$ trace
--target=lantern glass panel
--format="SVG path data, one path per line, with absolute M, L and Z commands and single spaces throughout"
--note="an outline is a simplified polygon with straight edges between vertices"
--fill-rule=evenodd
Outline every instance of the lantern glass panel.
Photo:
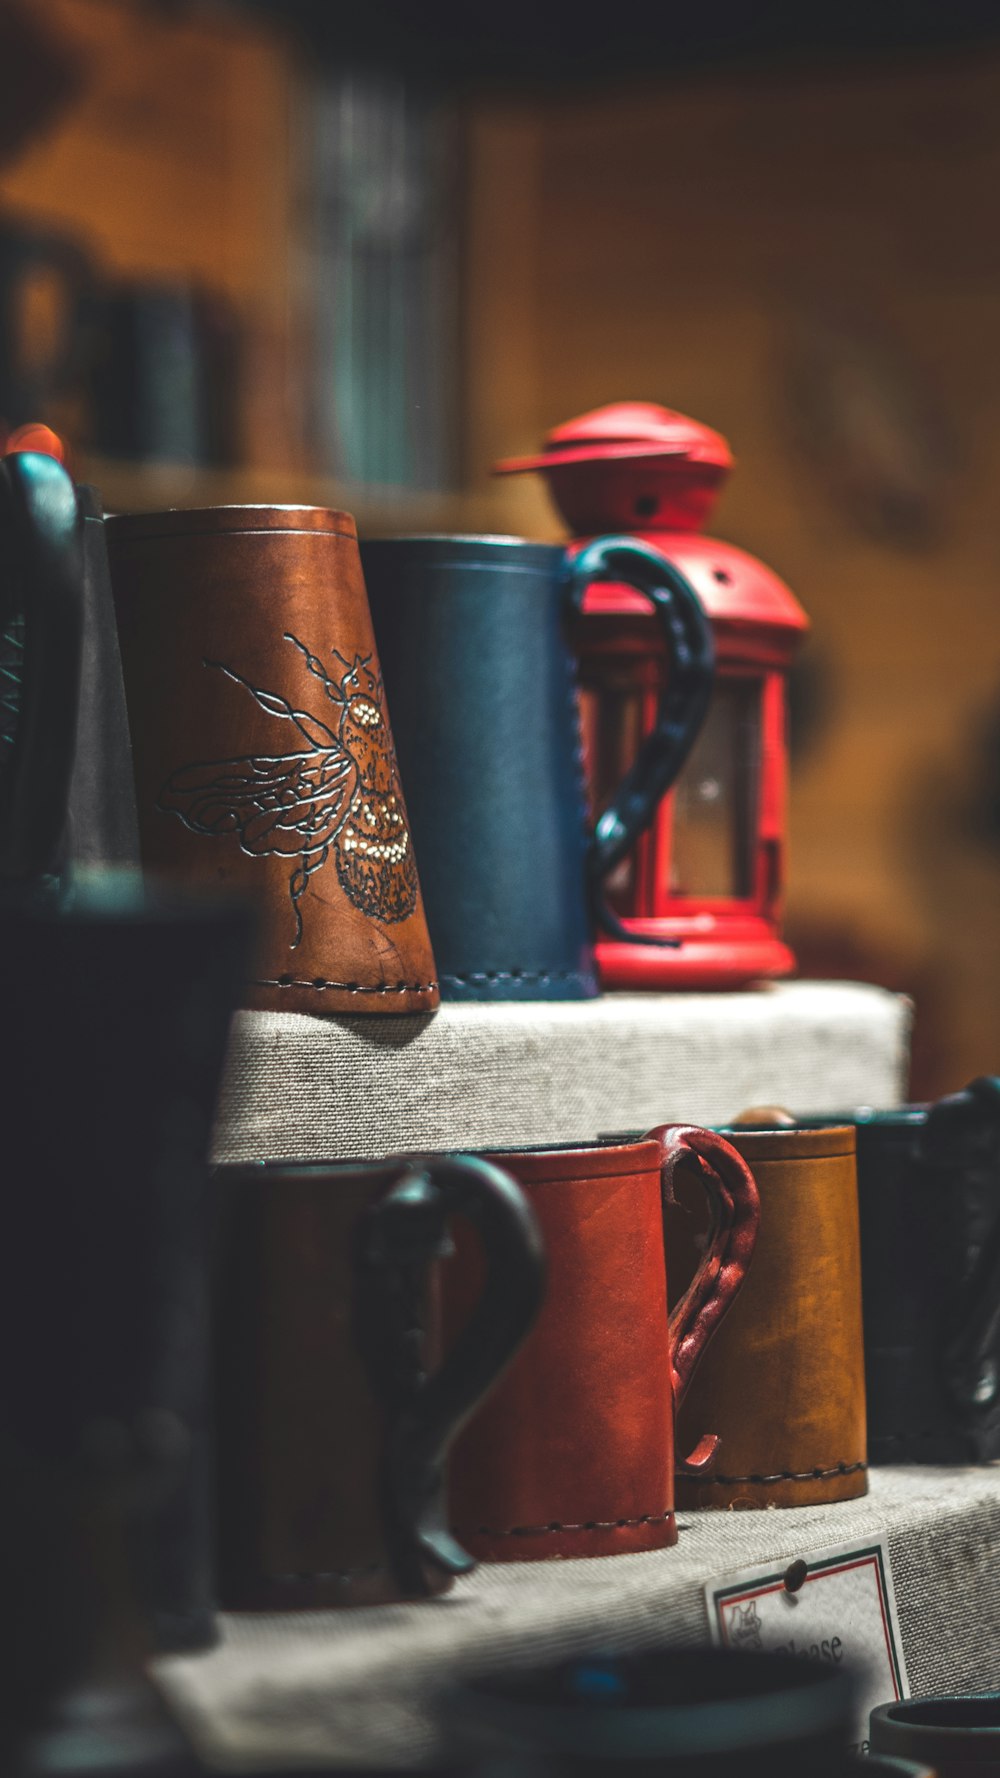
M 627 665 L 612 661 L 587 662 L 579 694 L 581 734 L 592 821 L 603 811 L 637 755 L 645 730 L 644 709 L 650 698 Z M 633 851 L 621 860 L 603 886 L 611 905 L 620 913 L 634 912 L 637 860 Z
M 675 787 L 671 856 L 671 894 L 684 897 L 745 899 L 752 896 L 760 758 L 762 684 L 757 678 L 722 677 L 716 683 L 708 716 Z

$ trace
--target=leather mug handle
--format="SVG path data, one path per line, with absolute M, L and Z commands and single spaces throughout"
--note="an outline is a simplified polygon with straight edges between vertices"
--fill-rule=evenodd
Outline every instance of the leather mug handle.
M 607 536 L 592 541 L 570 562 L 568 596 L 573 612 L 580 613 L 588 587 L 600 581 L 628 584 L 649 600 L 659 621 L 669 668 L 660 691 L 656 723 L 596 824 L 589 852 L 589 872 L 596 919 L 605 930 L 635 942 L 636 934 L 625 929 L 603 894 L 603 882 L 651 823 L 659 803 L 674 782 L 690 752 L 707 713 L 714 680 L 715 654 L 711 625 L 698 596 L 685 575 L 654 548 L 626 536 Z M 653 939 L 639 941 L 675 946 L 681 941 Z
M 540 1230 L 533 1211 L 517 1184 L 496 1166 L 476 1157 L 442 1156 L 401 1162 L 400 1176 L 363 1217 L 355 1259 L 355 1336 L 375 1392 L 386 1411 L 381 1503 L 394 1573 L 406 1594 L 428 1593 L 425 1562 L 454 1575 L 470 1571 L 476 1564 L 447 1530 L 444 1463 L 451 1443 L 479 1401 L 498 1379 L 533 1324 L 544 1296 L 545 1264 Z M 430 1376 L 423 1371 L 422 1307 L 432 1262 L 451 1253 L 447 1232 L 451 1216 L 464 1217 L 477 1229 L 487 1268 L 482 1291 L 462 1335 Z
M 8 749 L 0 768 L 0 877 L 24 881 L 43 877 L 56 871 L 74 757 L 83 634 L 84 567 L 82 519 L 73 482 L 65 470 L 49 456 L 28 452 L 11 454 L 0 461 L 0 676 L 0 725 Z
M 674 1179 L 679 1167 L 685 1166 L 697 1175 L 709 1200 L 712 1222 L 704 1256 L 695 1276 L 669 1316 L 670 1355 L 675 1411 L 679 1408 L 703 1351 L 741 1287 L 750 1265 L 758 1233 L 760 1208 L 758 1189 L 750 1169 L 736 1150 L 717 1133 L 691 1125 L 658 1126 L 644 1138 L 660 1143 L 663 1207 L 675 1206 Z M 690 1473 L 704 1473 L 715 1456 L 719 1441 L 715 1434 L 704 1435 L 693 1453 L 676 1467 Z

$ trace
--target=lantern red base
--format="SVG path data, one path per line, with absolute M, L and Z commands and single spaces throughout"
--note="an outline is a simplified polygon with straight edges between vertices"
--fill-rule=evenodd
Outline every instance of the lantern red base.
M 754 980 L 779 978 L 793 973 L 797 964 L 793 954 L 774 932 L 750 920 L 737 931 L 726 931 L 729 922 L 721 922 L 714 932 L 697 931 L 684 936 L 679 929 L 684 922 L 663 922 L 663 936 L 683 937 L 684 943 L 675 949 L 601 938 L 596 944 L 597 968 L 602 989 L 623 991 L 664 990 L 725 990 L 742 988 Z M 643 932 L 655 933 L 659 923 L 651 919 L 641 923 Z

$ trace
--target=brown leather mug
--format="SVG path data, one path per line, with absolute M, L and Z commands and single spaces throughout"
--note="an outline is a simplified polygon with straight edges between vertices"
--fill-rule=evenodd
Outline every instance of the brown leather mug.
M 742 1284 L 752 1254 L 757 1220 L 757 1191 L 748 1169 L 727 1141 L 705 1129 L 660 1127 L 641 1140 L 495 1152 L 488 1157 L 518 1180 L 538 1216 L 548 1257 L 548 1289 L 539 1319 L 507 1375 L 459 1437 L 449 1465 L 449 1519 L 463 1545 L 482 1558 L 498 1561 L 605 1555 L 664 1547 L 678 1540 L 674 1511 L 674 1414 L 708 1341 Z M 710 1203 L 713 1231 L 697 1273 L 668 1316 L 663 1207 L 682 1172 L 699 1181 Z M 442 1271 L 446 1328 L 453 1333 L 465 1325 L 474 1296 L 476 1267 L 460 1240 L 457 1255 Z M 696 1432 L 695 1466 L 712 1461 L 715 1429 L 707 1420 Z
M 216 1169 L 217 1209 L 214 1278 L 219 1586 L 223 1608 L 276 1609 L 361 1604 L 441 1592 L 475 1563 L 446 1531 L 442 1468 L 450 1440 L 521 1341 L 540 1305 L 545 1270 L 537 1224 L 522 1194 L 508 1175 L 476 1158 L 444 1156 L 416 1163 L 403 1158 L 370 1165 L 268 1163 Z M 463 1337 L 440 1359 L 437 1260 L 446 1252 L 452 1219 L 474 1230 L 483 1280 Z
M 786 1507 L 852 1499 L 867 1492 L 866 1427 L 859 1232 L 854 1128 L 836 1126 L 812 1130 L 759 1125 L 757 1114 L 747 1114 L 754 1122 L 726 1129 L 725 1135 L 752 1170 L 760 1192 L 760 1223 L 753 1268 L 745 1289 L 699 1371 L 679 1417 L 679 1441 L 709 1423 L 722 1440 L 720 1460 L 710 1476 L 678 1478 L 677 1499 L 682 1508 Z M 689 1213 L 670 1222 L 670 1284 L 682 1288 L 700 1261 L 702 1212 L 682 1183 L 679 1195 Z
M 121 516 L 105 524 L 135 759 L 143 865 L 154 872 L 255 896 L 261 911 L 261 935 L 247 1006 L 311 1013 L 416 1012 L 435 1009 L 439 995 L 352 517 L 317 507 L 233 506 Z

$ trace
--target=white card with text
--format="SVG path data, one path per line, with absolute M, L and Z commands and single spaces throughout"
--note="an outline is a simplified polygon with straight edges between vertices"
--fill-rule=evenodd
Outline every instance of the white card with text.
M 765 1569 L 744 1570 L 705 1585 L 711 1640 L 724 1647 L 788 1653 L 851 1669 L 859 1682 L 856 1746 L 867 1749 L 868 1717 L 873 1706 L 909 1695 L 888 1551 L 884 1538 L 874 1538 L 861 1545 L 836 1546 L 800 1559 L 788 1558 Z

